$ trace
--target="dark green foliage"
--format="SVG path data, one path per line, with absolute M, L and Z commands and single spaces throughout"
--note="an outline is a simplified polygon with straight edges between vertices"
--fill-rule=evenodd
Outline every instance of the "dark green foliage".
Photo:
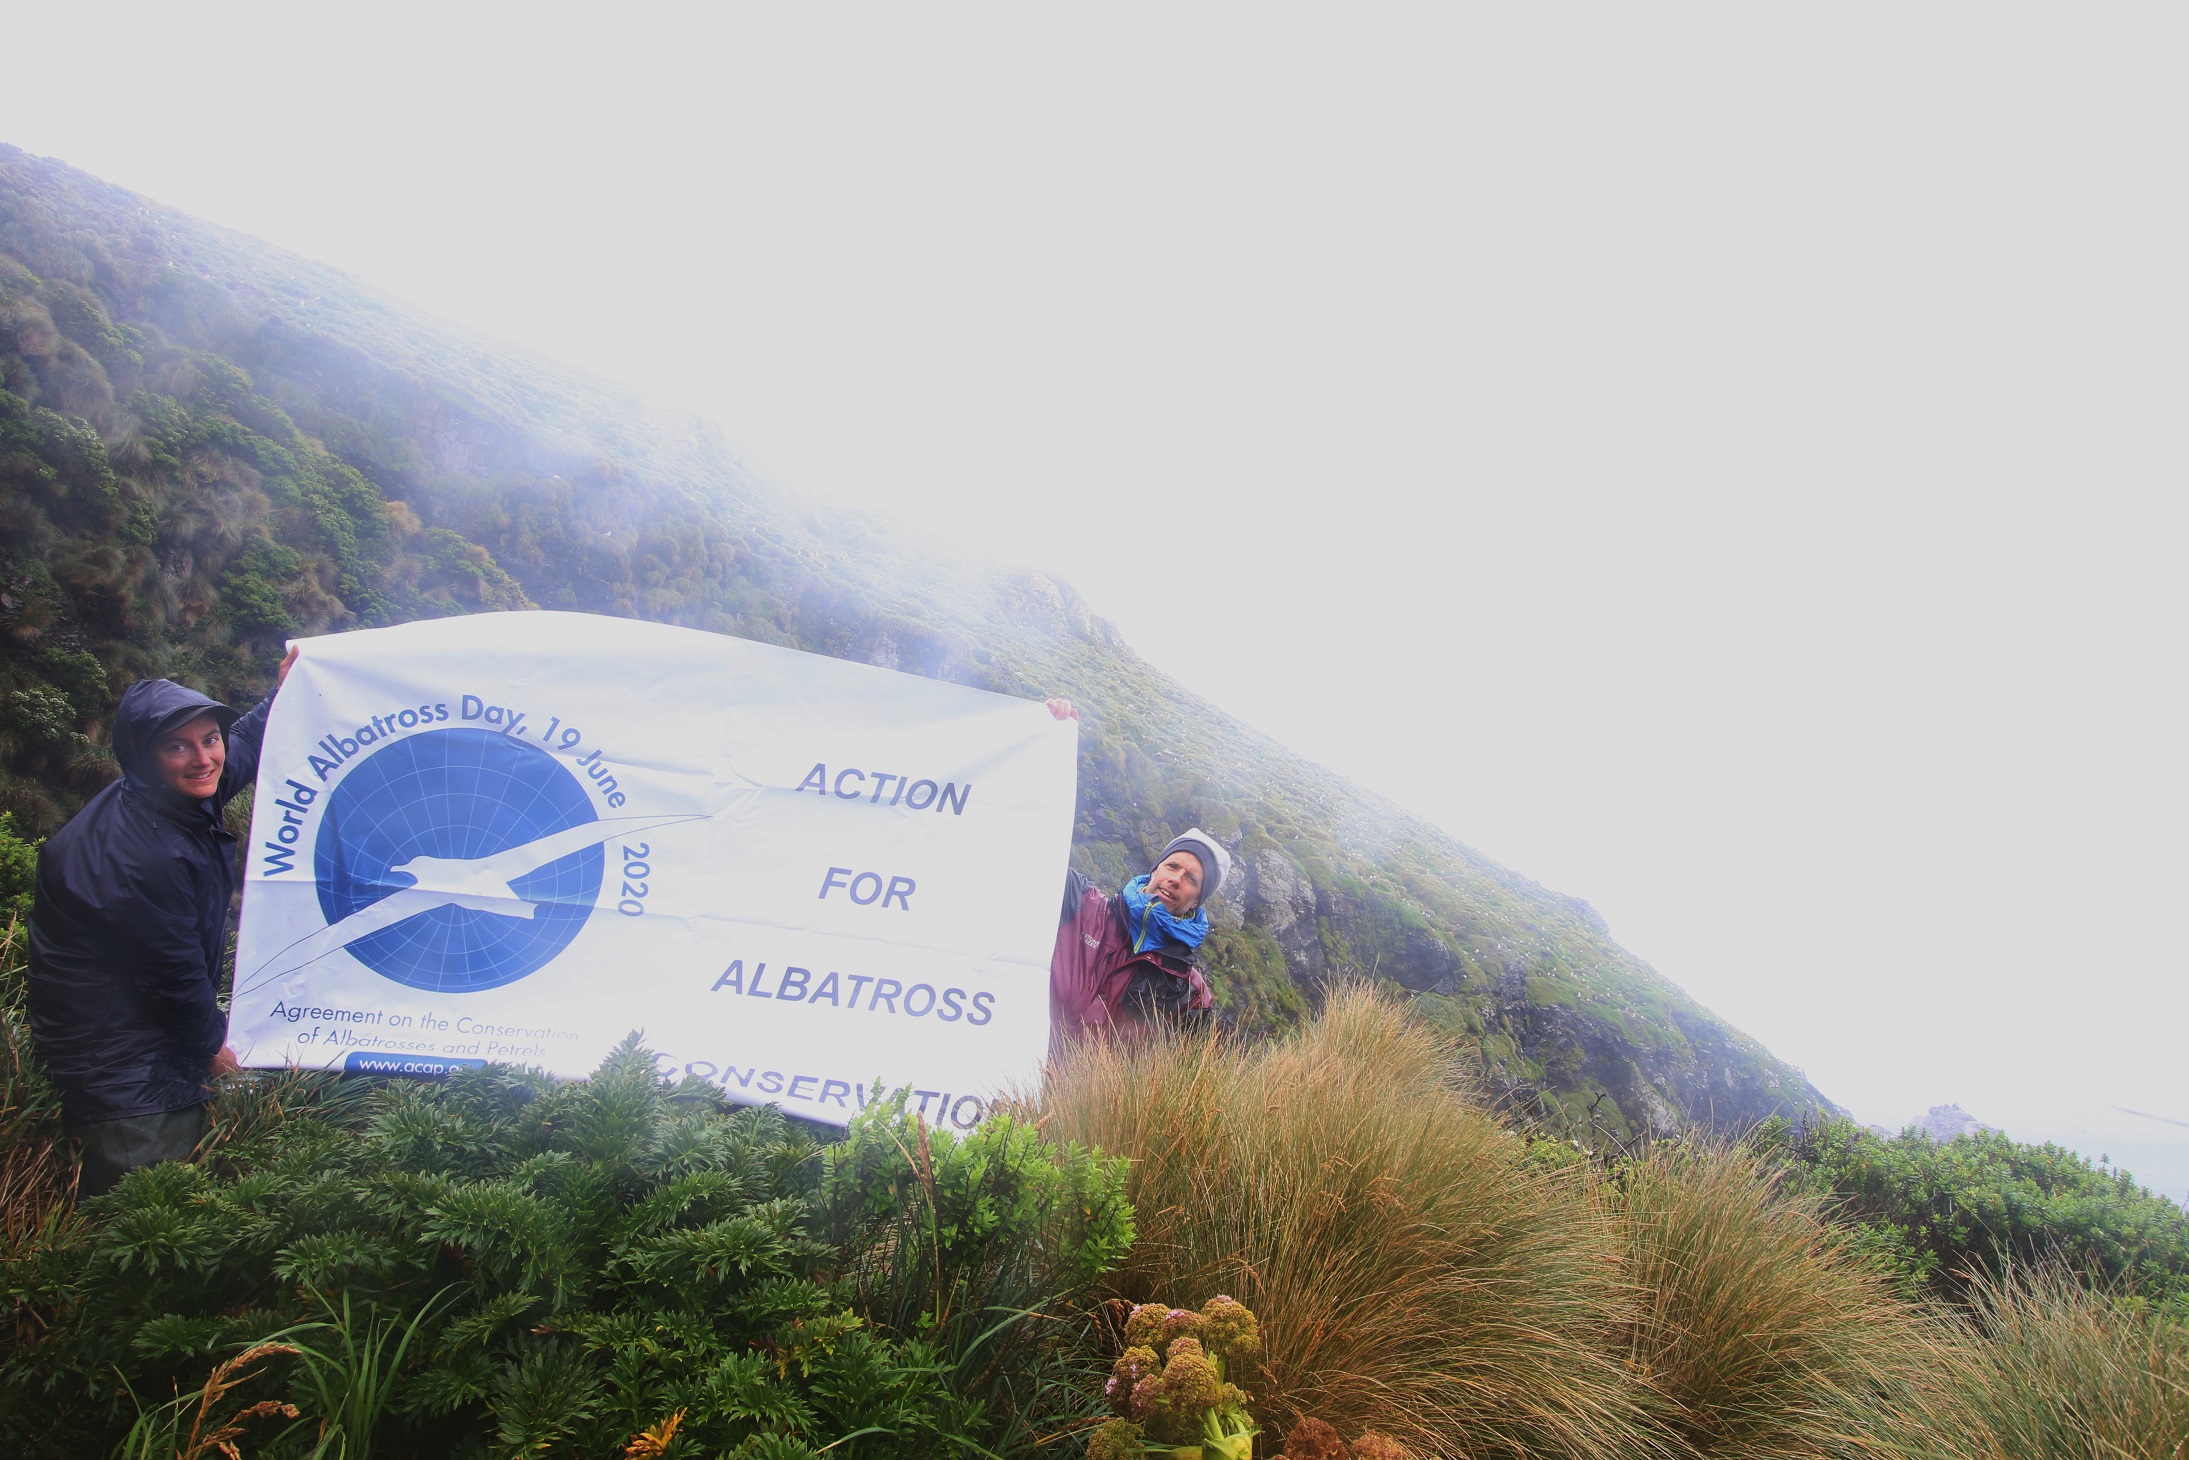
M 222 609 L 238 634 L 282 635 L 297 629 L 298 622 L 285 603 L 281 585 L 293 579 L 302 567 L 302 555 L 263 536 L 251 536 L 231 561 L 221 581 Z
M 35 870 L 36 846 L 14 837 L 4 814 L 0 814 L 0 894 L 10 905 L 0 917 L 0 1253 L 11 1252 L 16 1242 L 31 1236 L 47 1214 L 45 1207 L 65 1195 L 58 1185 L 60 1161 L 53 1159 L 61 1136 L 60 1097 L 32 1057 L 26 1002 L 27 913 Z M 13 1279 L 0 1281 L 0 1306 L 8 1303 Z M 0 1331 L 5 1331 L 6 1314 L 0 1311 Z
M 36 1444 L 104 1452 L 151 1402 L 197 1389 L 218 1365 L 260 1340 L 298 1349 L 266 1358 L 271 1377 L 251 1399 L 279 1393 L 304 1415 L 284 1454 L 340 1434 L 344 1454 L 609 1453 L 675 1413 L 695 1454 L 735 1449 L 907 1456 L 963 1453 L 1023 1429 L 1040 1398 L 1028 1365 L 1059 1340 L 1034 1332 L 1006 1346 L 983 1334 L 1003 1305 L 1061 1324 L 1064 1297 L 1090 1286 L 1131 1237 L 1118 1163 L 1048 1147 L 1031 1127 L 998 1115 L 963 1140 L 931 1136 L 919 1177 L 887 1152 L 918 1133 L 890 1106 L 828 1160 L 774 1109 L 730 1109 L 706 1086 L 663 1082 L 649 1053 L 629 1041 L 588 1080 L 566 1085 L 496 1067 L 428 1085 L 281 1075 L 230 1085 L 200 1163 L 135 1171 L 42 1250 L 11 1256 L 9 1286 L 35 1318 L 36 1338 L 0 1358 L 0 1448 L 23 1454 Z M 886 1217 L 915 1212 L 941 1248 Z M 40 1288 L 21 1280 L 32 1266 L 61 1278 Z M 924 1281 L 939 1250 L 941 1287 Z
M 35 844 L 18 837 L 11 814 L 0 812 L 0 927 L 12 928 L 16 937 L 21 937 L 30 912 L 37 867 L 37 849 Z
M 1889 1273 L 1904 1291 L 1962 1299 L 1972 1281 L 2057 1264 L 2100 1287 L 2124 1286 L 2147 1301 L 2189 1318 L 2189 1212 L 2137 1185 L 2129 1172 L 2103 1169 L 2064 1147 L 2018 1143 L 1997 1132 L 1983 1131 L 1940 1142 L 1915 1129 L 1888 1138 L 1841 1120 L 1800 1127 L 1772 1120 L 1751 1135 L 1750 1147 L 1781 1171 L 1791 1189 L 1824 1197 L 1831 1213 L 1856 1231 L 1856 1247 Z
M 111 277 L 92 288 L 33 269 L 6 254 L 27 242 L 18 212 L 13 233 L 0 226 L 0 338 L 15 344 L 0 350 L 0 803 L 26 831 L 45 834 L 113 773 L 99 734 L 122 688 L 142 674 L 175 677 L 246 705 L 264 690 L 285 636 L 489 607 L 524 607 L 524 594 L 480 546 L 421 523 L 358 471 L 311 438 L 230 357 L 172 335 L 154 320 L 114 324 L 108 299 L 133 292 Z M 78 272 L 49 237 L 40 253 L 44 269 Z
M 1277 1029 L 1292 1026 L 1307 1012 L 1307 1002 L 1289 974 L 1283 952 L 1265 930 L 1254 926 L 1216 927 L 1203 945 L 1203 960 L 1222 973 L 1215 990 L 1221 1015 L 1237 1027 L 1249 1029 Z
M 295 1349 L 294 1388 L 308 1395 L 309 1413 L 320 1418 L 316 1444 L 349 1460 L 369 1460 L 414 1342 L 443 1305 L 431 1299 L 409 1315 L 364 1318 L 353 1311 L 348 1293 L 342 1295 L 339 1304 L 314 1292 L 328 1317 L 296 1325 L 270 1336 L 261 1346 L 281 1344 Z
M 928 1126 L 909 1110 L 906 1090 L 884 1099 L 879 1089 L 840 1143 L 825 1151 L 821 1188 L 829 1235 L 844 1251 L 860 1254 L 844 1271 L 860 1313 L 880 1329 L 919 1334 L 932 1343 L 956 1391 L 987 1402 L 1012 1425 L 1004 1444 L 1028 1439 L 1027 1429 L 1061 1404 L 1068 1412 L 1083 1409 L 1085 1334 L 1059 1314 L 1120 1262 L 1134 1237 L 1125 1163 L 1072 1144 L 1055 1149 L 1032 1124 L 998 1113 L 966 1135 Z
M 0 1367 L 0 1453 L 104 1452 L 128 1430 L 149 1454 L 203 1417 L 208 1434 L 251 1408 L 251 1453 L 302 1454 L 326 1439 L 344 1454 L 610 1453 L 677 1414 L 678 1453 L 926 1455 L 1019 1452 L 1088 1409 L 1086 1374 L 1099 1368 L 1090 1320 L 1075 1305 L 1132 1240 L 1122 1164 L 1076 1148 L 1053 1149 L 1032 1126 L 999 1113 L 965 1136 L 927 1132 L 906 1118 L 903 1097 L 877 1105 L 829 1156 L 773 1109 L 730 1109 L 711 1087 L 659 1080 L 650 1055 L 630 1041 L 589 1080 L 569 1085 L 496 1067 L 428 1085 L 296 1072 L 231 1079 L 216 1091 L 197 1164 L 152 1167 L 72 1213 L 72 1168 L 53 1091 L 35 1068 L 24 1018 L 20 927 L 0 947 Z M 304 1419 L 280 1441 L 279 1404 L 293 1403 Z M 195 1396 L 212 1374 L 217 1395 L 202 1417 Z

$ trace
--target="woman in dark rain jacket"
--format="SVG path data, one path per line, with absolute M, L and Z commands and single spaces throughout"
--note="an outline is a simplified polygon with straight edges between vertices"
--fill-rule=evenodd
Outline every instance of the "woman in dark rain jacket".
M 165 680 L 143 680 L 124 692 L 114 722 L 114 749 L 123 773 L 46 841 L 40 855 L 29 937 L 29 1010 L 36 1053 L 62 1095 L 65 1124 L 84 1143 L 83 1193 L 106 1191 L 127 1169 L 191 1155 L 203 1131 L 208 1077 L 235 1068 L 216 991 L 235 877 L 235 841 L 221 815 L 233 795 L 252 784 L 271 696 L 244 717 L 194 691 Z

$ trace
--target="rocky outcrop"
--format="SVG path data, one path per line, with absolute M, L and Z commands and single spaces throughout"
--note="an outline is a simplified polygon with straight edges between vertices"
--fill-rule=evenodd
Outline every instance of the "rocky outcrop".
M 1268 849 L 1242 859 L 1248 872 L 1244 899 L 1246 923 L 1267 933 L 1282 953 L 1292 978 L 1306 988 L 1321 984 L 1327 965 L 1320 932 L 1320 906 L 1315 886 L 1282 851 Z
M 1978 1120 L 1955 1103 L 1932 1106 L 1921 1119 L 1913 1123 L 1913 1128 L 1937 1141 L 1946 1142 L 1965 1135 L 1996 1131 L 1996 1128 Z

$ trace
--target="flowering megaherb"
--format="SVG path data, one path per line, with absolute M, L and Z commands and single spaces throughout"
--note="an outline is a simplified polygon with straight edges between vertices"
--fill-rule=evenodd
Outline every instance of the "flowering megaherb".
M 1413 1453 L 1397 1440 L 1378 1431 L 1365 1431 L 1348 1447 L 1334 1427 L 1319 1418 L 1304 1415 L 1294 1425 L 1287 1437 L 1281 1460 L 1415 1460 Z
M 1132 1311 L 1125 1328 L 1125 1347 L 1104 1390 L 1118 1416 L 1098 1428 L 1090 1443 L 1089 1460 L 1142 1460 L 1151 1449 L 1199 1449 L 1211 1460 L 1251 1460 L 1252 1437 L 1259 1431 L 1246 1407 L 1251 1397 L 1228 1379 L 1230 1365 L 1252 1361 L 1260 1352 L 1259 1326 L 1252 1312 L 1231 1297 L 1218 1295 L 1197 1311 L 1144 1303 Z

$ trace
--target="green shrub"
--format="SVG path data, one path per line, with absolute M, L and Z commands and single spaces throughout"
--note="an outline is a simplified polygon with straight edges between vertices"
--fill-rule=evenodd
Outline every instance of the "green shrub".
M 994 1114 L 966 1136 L 927 1126 L 907 1110 L 908 1092 L 876 1099 L 854 1118 L 843 1142 L 824 1151 L 821 1198 L 828 1236 L 851 1257 L 843 1272 L 859 1313 L 879 1330 L 920 1335 L 935 1345 L 958 1393 L 987 1402 L 1004 1429 L 998 1443 L 1018 1443 L 1039 1425 L 1089 1414 L 1092 1401 L 1072 1398 L 1095 1359 L 1088 1324 L 1071 1306 L 1117 1264 L 1134 1240 L 1133 1214 L 1126 1198 L 1126 1164 L 1073 1144 L 1054 1148 L 1034 1125 L 1006 1113 Z
M 0 929 L 12 929 L 0 934 L 18 943 L 25 936 L 33 898 L 37 866 L 38 844 L 18 836 L 13 816 L 0 810 Z
M 2189 1319 L 2189 1212 L 2137 1185 L 2129 1173 L 2104 1170 L 2064 1147 L 2019 1143 L 1997 1132 L 1978 1132 L 1941 1143 L 1917 1130 L 1886 1138 L 1842 1120 L 1800 1128 L 1775 1119 L 1758 1128 L 1749 1141 L 1760 1157 L 1782 1172 L 1791 1188 L 1823 1199 L 1832 1215 L 1857 1233 L 1857 1244 L 1910 1295 L 1926 1291 L 1956 1302 L 1966 1298 L 1971 1280 L 2047 1263 L 2056 1264 L 2103 1288 L 2124 1285 L 2144 1299 Z
M 63 1280 L 60 1270 L 44 1259 L 56 1234 L 71 1230 L 75 1161 L 63 1135 L 59 1095 L 35 1061 L 26 1006 L 27 918 L 36 847 L 13 836 L 5 815 L 0 813 L 0 895 L 13 903 L 0 921 L 0 1334 L 11 1330 L 18 1341 L 36 1329 L 28 1308 L 35 1295 L 53 1292 Z
M 300 627 L 285 603 L 285 587 L 303 568 L 303 555 L 260 534 L 247 538 L 220 581 L 223 609 L 238 634 L 280 635 Z
M 958 1394 L 937 1345 L 916 1333 L 884 1332 L 850 1307 L 838 1255 L 808 1213 L 822 1174 L 815 1144 L 772 1109 L 730 1110 L 705 1086 L 665 1084 L 646 1051 L 627 1041 L 589 1080 L 564 1084 L 499 1068 L 383 1087 L 296 1074 L 235 1082 L 224 1094 L 200 1164 L 149 1167 L 83 1208 L 87 1220 L 21 1263 L 64 1278 L 28 1295 L 41 1332 L 0 1360 L 0 1449 L 104 1451 L 154 1402 L 197 1390 L 222 1360 L 268 1337 L 302 1351 L 266 1362 L 303 1417 L 285 1444 L 307 1447 L 340 1439 L 343 1453 L 609 1452 L 675 1416 L 686 1449 L 800 1455 L 832 1445 L 845 1456 L 958 1454 L 985 1430 L 982 1406 Z M 999 1240 L 997 1265 L 1026 1262 Z
M 1082 1048 L 1049 1082 L 1040 1127 L 1009 1111 L 965 1135 L 925 1129 L 898 1099 L 873 1101 L 841 1143 L 826 1150 L 772 1109 L 728 1109 L 708 1086 L 666 1084 L 634 1041 L 574 1084 L 495 1067 L 424 1084 L 292 1072 L 226 1081 L 196 1164 L 151 1167 L 72 1213 L 64 1181 L 11 1213 L 0 1261 L 0 1454 L 204 1454 L 214 1435 L 264 1456 L 733 1455 L 743 1460 L 1074 1455 L 1101 1415 L 1104 1374 L 1133 1327 L 1116 1312 L 1106 1352 L 1078 1295 L 1193 1301 L 1223 1291 L 1246 1296 L 1259 1318 L 1260 1364 L 1234 1348 L 1267 1454 L 1306 1416 L 1397 1437 L 1420 1455 L 1645 1457 L 2186 1458 L 2189 1333 L 2144 1296 L 2099 1293 L 2056 1270 L 1975 1282 L 1961 1307 L 1901 1299 L 1816 1208 L 1742 1153 L 1664 1147 L 1601 1178 L 1570 1149 L 1510 1136 L 1447 1081 L 1449 1046 L 1386 1004 L 1343 990 L 1291 1038 L 1259 1048 L 1220 1040 Z M 22 1153 L 66 1150 L 14 1024 L 4 1181 Z

